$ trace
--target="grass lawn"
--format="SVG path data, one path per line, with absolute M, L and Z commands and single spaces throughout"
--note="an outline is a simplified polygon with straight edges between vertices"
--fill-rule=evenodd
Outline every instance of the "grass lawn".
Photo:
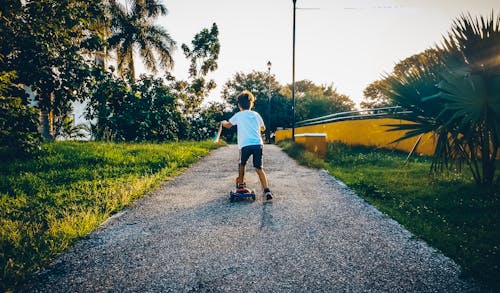
M 457 262 L 463 269 L 466 275 L 471 276 L 488 290 L 499 291 L 500 285 L 500 183 L 490 187 L 482 187 L 475 184 L 469 172 L 446 172 L 440 175 L 429 175 L 431 158 L 415 156 L 405 163 L 407 154 L 393 151 L 363 147 L 350 147 L 339 144 L 329 144 L 325 160 L 316 159 L 301 147 L 290 142 L 281 142 L 281 147 L 292 157 L 307 166 L 327 169 L 330 173 L 344 182 L 366 200 L 400 223 L 413 233 Z
M 43 144 L 39 157 L 28 159 L 3 159 L 0 169 L 0 291 L 13 289 L 34 271 L 44 266 L 49 261 L 65 250 L 78 239 L 94 229 L 107 218 L 164 181 L 175 175 L 216 147 L 210 140 L 205 142 L 187 142 L 156 144 L 106 143 L 98 142 L 59 142 Z

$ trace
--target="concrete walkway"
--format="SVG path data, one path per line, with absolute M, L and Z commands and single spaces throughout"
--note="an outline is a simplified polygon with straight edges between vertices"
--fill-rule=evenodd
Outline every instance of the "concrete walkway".
M 476 291 L 473 286 L 460 278 L 460 269 L 454 262 L 423 242 L 415 239 L 412 234 L 368 204 L 339 182 L 325 172 L 299 166 L 276 146 L 265 145 L 264 163 L 275 198 L 269 202 L 263 201 L 257 177 L 252 168 L 248 168 L 247 184 L 258 191 L 257 200 L 230 203 L 227 194 L 233 186 L 236 176 L 238 153 L 236 146 L 224 147 L 215 151 L 174 180 L 168 182 L 138 202 L 135 206 L 112 218 L 52 264 L 49 270 L 43 272 L 30 284 L 25 287 L 25 291 L 60 292 L 313 292 L 462 292 Z

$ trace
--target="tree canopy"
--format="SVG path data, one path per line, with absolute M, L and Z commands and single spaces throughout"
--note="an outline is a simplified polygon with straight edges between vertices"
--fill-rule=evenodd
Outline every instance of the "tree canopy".
M 197 111 L 204 99 L 216 86 L 215 81 L 211 79 L 207 80 L 207 75 L 211 72 L 215 71 L 218 67 L 218 61 L 220 49 L 220 42 L 218 37 L 219 33 L 217 24 L 213 23 L 211 29 L 205 28 L 195 35 L 191 43 L 191 48 L 186 44 L 182 44 L 183 53 L 190 62 L 189 73 L 189 80 L 185 80 L 177 81 L 175 85 L 180 97 L 179 101 L 184 113 L 191 114 Z
M 291 120 L 291 105 L 289 100 L 285 96 L 281 94 L 281 90 L 282 86 L 278 83 L 274 75 L 269 75 L 267 72 L 255 71 L 248 73 L 237 72 L 234 76 L 225 83 L 222 92 L 222 99 L 227 102 L 231 108 L 233 113 L 238 112 L 237 101 L 237 97 L 240 92 L 246 89 L 252 92 L 256 99 L 254 108 L 263 118 L 267 128 L 273 131 L 278 127 L 286 127 L 290 126 Z M 269 105 L 272 111 L 271 120 L 269 122 Z M 269 99 L 271 103 L 269 104 Z
M 304 80 L 295 82 L 296 114 L 296 121 L 299 121 L 323 116 L 335 113 L 349 111 L 353 110 L 355 105 L 353 101 L 346 95 L 341 94 L 337 92 L 333 85 L 317 85 L 308 80 Z M 291 93 L 292 85 L 287 85 L 288 90 L 287 93 Z
M 394 67 L 392 73 L 388 74 L 384 77 L 369 84 L 363 91 L 364 99 L 360 104 L 361 107 L 365 109 L 370 109 L 382 107 L 395 106 L 395 102 L 386 92 L 385 88 L 391 85 L 391 79 L 399 79 L 411 75 L 415 75 L 431 67 L 439 61 L 439 51 L 436 49 L 430 48 L 421 53 L 415 54 L 398 62 Z
M 290 127 L 292 122 L 291 91 L 291 85 L 281 85 L 276 79 L 274 75 L 270 75 L 265 72 L 254 71 L 250 73 L 237 73 L 225 84 L 222 93 L 222 98 L 232 106 L 234 112 L 238 111 L 236 98 L 241 91 L 246 89 L 252 92 L 256 98 L 254 110 L 260 113 L 269 128 L 273 131 L 278 127 Z M 308 80 L 296 81 L 296 116 L 298 121 L 317 117 L 339 112 L 349 111 L 354 108 L 354 103 L 348 96 L 340 94 L 334 89 L 333 85 L 326 86 L 322 85 L 317 85 Z M 269 115 L 269 107 L 271 110 L 271 115 Z

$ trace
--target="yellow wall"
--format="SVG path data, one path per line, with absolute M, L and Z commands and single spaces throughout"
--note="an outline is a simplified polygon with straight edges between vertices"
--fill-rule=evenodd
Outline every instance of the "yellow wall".
M 405 124 L 411 122 L 390 118 L 377 118 L 373 119 L 341 121 L 309 126 L 297 127 L 294 134 L 309 133 L 325 133 L 327 142 L 333 142 L 338 141 L 350 145 L 360 145 L 373 146 L 385 148 L 394 149 L 410 152 L 417 140 L 417 137 L 409 139 L 396 143 L 390 143 L 404 135 L 404 131 L 387 132 L 388 127 L 382 125 L 391 124 Z M 432 134 L 428 133 L 423 136 L 416 152 L 420 154 L 429 155 L 433 154 L 435 146 L 435 140 Z M 275 139 L 277 142 L 291 137 L 291 129 L 277 130 Z

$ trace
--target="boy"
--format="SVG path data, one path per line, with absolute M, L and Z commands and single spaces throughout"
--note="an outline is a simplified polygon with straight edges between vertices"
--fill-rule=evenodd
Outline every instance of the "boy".
M 225 120 L 220 123 L 226 128 L 230 128 L 234 125 L 237 125 L 237 135 L 238 147 L 240 151 L 239 172 L 236 182 L 237 189 L 243 190 L 247 188 L 244 180 L 245 172 L 245 165 L 251 154 L 253 159 L 253 164 L 258 175 L 267 200 L 272 199 L 272 194 L 268 186 L 267 176 L 263 169 L 262 158 L 263 143 L 260 132 L 265 130 L 265 126 L 262 117 L 256 112 L 251 110 L 254 105 L 255 98 L 251 92 L 247 90 L 245 90 L 238 95 L 238 106 L 240 111 L 234 115 L 227 121 Z

